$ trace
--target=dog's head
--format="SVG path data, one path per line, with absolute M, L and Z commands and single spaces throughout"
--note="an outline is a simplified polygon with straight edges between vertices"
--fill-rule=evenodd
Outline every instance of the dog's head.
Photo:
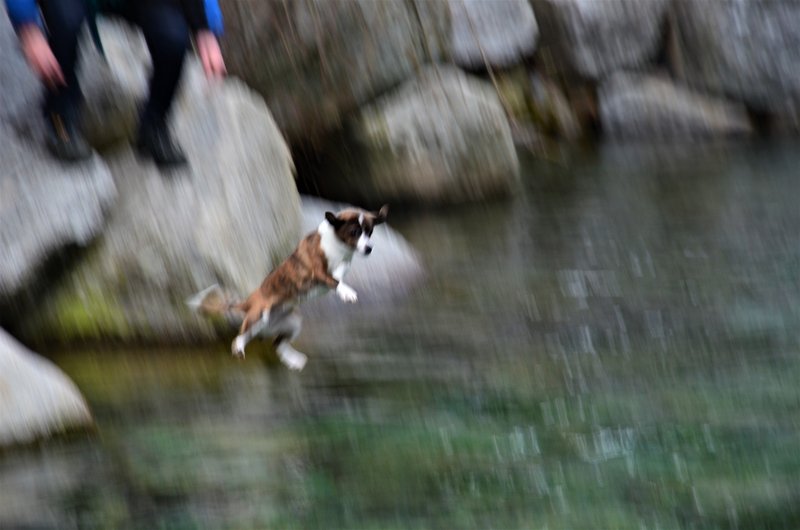
M 388 214 L 388 205 L 383 205 L 378 212 L 369 212 L 357 209 L 347 209 L 335 214 L 331 212 L 325 212 L 325 218 L 333 228 L 338 239 L 351 248 L 365 255 L 369 255 L 372 250 L 370 240 L 374 227 L 385 222 Z

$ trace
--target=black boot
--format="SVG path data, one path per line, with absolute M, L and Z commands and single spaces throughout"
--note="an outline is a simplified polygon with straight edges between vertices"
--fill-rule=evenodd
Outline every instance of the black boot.
M 77 161 L 89 158 L 93 151 L 82 134 L 78 125 L 77 112 L 48 112 L 46 116 L 47 128 L 46 144 L 51 153 L 57 158 L 68 161 Z
M 174 142 L 168 128 L 165 123 L 143 123 L 140 127 L 136 146 L 140 155 L 152 158 L 155 163 L 160 166 L 177 166 L 187 164 L 186 156 L 180 146 Z

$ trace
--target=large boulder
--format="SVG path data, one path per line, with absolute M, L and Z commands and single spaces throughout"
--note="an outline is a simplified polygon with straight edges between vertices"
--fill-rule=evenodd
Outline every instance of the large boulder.
M 617 73 L 602 83 L 599 90 L 600 119 L 604 134 L 609 137 L 649 140 L 666 138 L 685 139 L 752 134 L 753 130 L 746 109 L 742 105 L 698 93 L 680 85 L 663 75 Z
M 341 1 L 319 0 L 288 0 L 280 2 L 257 0 L 229 0 L 221 2 L 226 22 L 226 34 L 222 44 L 228 69 L 262 94 L 281 128 L 291 141 L 302 141 L 338 126 L 344 115 L 410 76 L 417 66 L 443 56 L 449 32 L 447 3 L 422 0 L 393 1 L 357 0 Z
M 333 199 L 372 204 L 391 201 L 437 204 L 457 204 L 510 194 L 519 181 L 519 165 L 512 139 L 510 127 L 499 99 L 491 84 L 469 76 L 454 67 L 428 67 L 419 76 L 359 112 L 350 122 L 342 144 L 328 147 L 330 162 L 329 171 L 314 184 L 322 195 Z
M 533 54 L 538 36 L 538 27 L 530 3 L 526 0 L 448 0 L 452 20 L 451 49 L 452 58 L 457 65 L 472 69 L 482 69 L 488 66 L 503 68 L 519 63 L 526 57 Z
M 663 39 L 668 0 L 607 0 L 597 1 L 575 0 L 531 0 L 540 31 L 538 50 L 541 66 L 554 73 L 590 80 L 598 80 L 617 70 L 635 68 L 646 64 L 656 56 Z
M 3 81 L 0 93 L 0 223 L 0 305 L 0 319 L 8 323 L 22 301 L 33 296 L 42 284 L 55 280 L 59 269 L 48 265 L 70 254 L 73 249 L 87 247 L 102 230 L 106 213 L 116 197 L 116 188 L 106 164 L 97 156 L 81 164 L 67 164 L 54 160 L 43 149 L 43 131 L 40 105 L 41 87 L 22 57 L 16 35 L 10 25 L 3 6 L 0 10 L 0 77 Z
M 725 95 L 746 103 L 755 110 L 780 112 L 786 109 L 794 110 L 800 102 L 800 48 L 800 3 L 789 1 L 756 0 L 744 1 L 702 1 L 674 0 L 672 16 L 676 36 L 672 59 L 677 75 L 693 86 Z
M 102 229 L 105 213 L 116 197 L 115 185 L 106 165 L 97 156 L 81 164 L 66 164 L 51 158 L 43 147 L 38 81 L 31 75 L 19 52 L 14 35 L 3 12 L 0 16 L 0 40 L 10 46 L 0 45 L 0 68 L 4 81 L 0 96 L 0 212 L 0 290 L 0 307 L 6 309 L 9 302 L 33 289 L 40 279 L 47 262 L 73 247 L 86 247 Z M 37 134 L 27 134 L 35 129 Z
M 0 242 L 0 305 L 34 288 L 38 281 L 48 260 L 57 257 L 70 248 L 88 246 L 102 230 L 107 212 L 116 197 L 115 184 L 105 163 L 97 156 L 81 164 L 65 164 L 50 158 L 40 145 L 33 145 L 20 139 L 14 130 L 0 126 Z
M 68 429 L 89 426 L 93 422 L 91 414 L 85 401 L 72 381 L 52 363 L 28 350 L 4 331 L 0 329 L 0 447 L 26 443 Z
M 244 292 L 258 285 L 266 272 L 293 247 L 299 234 L 299 197 L 294 182 L 291 154 L 262 100 L 234 79 L 212 88 L 206 85 L 199 64 L 193 60 L 188 64 L 182 97 L 176 103 L 174 128 L 190 159 L 189 168 L 163 171 L 133 155 L 128 148 L 106 158 L 120 191 L 118 203 L 99 242 L 34 316 L 23 322 L 21 330 L 30 340 L 113 339 L 176 342 L 214 337 L 212 325 L 188 311 L 183 299 L 211 283 L 224 283 Z

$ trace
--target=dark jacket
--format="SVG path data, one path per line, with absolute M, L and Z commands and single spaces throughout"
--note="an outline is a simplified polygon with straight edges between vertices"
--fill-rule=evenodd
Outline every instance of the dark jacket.
M 173 2 L 181 6 L 190 27 L 195 31 L 203 29 L 208 29 L 218 35 L 222 33 L 223 28 L 221 11 L 217 0 L 157 0 L 155 1 Z M 5 0 L 8 14 L 13 26 L 16 28 L 22 25 L 32 23 L 41 24 L 37 0 Z

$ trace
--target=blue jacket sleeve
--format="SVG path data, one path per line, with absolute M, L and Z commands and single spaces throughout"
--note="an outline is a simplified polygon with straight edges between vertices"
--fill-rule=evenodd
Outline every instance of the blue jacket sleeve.
M 16 28 L 25 24 L 33 23 L 41 25 L 41 22 L 38 7 L 36 0 L 5 0 L 7 11 L 12 24 Z
M 222 12 L 219 5 L 218 0 L 205 0 L 205 5 L 206 15 L 208 22 L 209 29 L 216 35 L 218 36 L 222 35 L 224 27 Z
M 195 31 L 202 29 L 207 29 L 218 35 L 222 34 L 222 14 L 217 0 L 181 0 L 181 4 L 188 22 L 191 29 Z

